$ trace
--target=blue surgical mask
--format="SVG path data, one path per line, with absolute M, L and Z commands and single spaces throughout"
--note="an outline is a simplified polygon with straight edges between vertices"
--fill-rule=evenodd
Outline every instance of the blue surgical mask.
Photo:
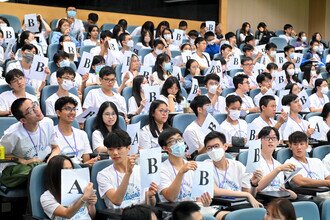
M 211 105 L 207 105 L 206 108 L 207 113 L 213 114 L 214 109 Z
M 63 60 L 59 63 L 60 67 L 70 67 L 70 61 L 65 59 L 66 60 Z
M 295 57 L 294 53 L 290 53 L 290 58 L 292 59 L 296 58 Z
M 67 13 L 68 17 L 72 18 L 76 17 L 76 11 L 71 10 L 67 11 Z
M 98 65 L 96 66 L 95 67 L 95 73 L 98 74 L 100 73 L 100 70 L 106 65 Z
M 173 145 L 170 147 L 173 155 L 177 157 L 180 157 L 181 158 L 185 156 L 185 154 L 186 146 L 184 142 L 177 142 L 177 143 Z
M 167 71 L 171 71 L 172 69 L 172 65 L 169 61 L 167 64 L 166 62 L 163 66 L 164 70 Z

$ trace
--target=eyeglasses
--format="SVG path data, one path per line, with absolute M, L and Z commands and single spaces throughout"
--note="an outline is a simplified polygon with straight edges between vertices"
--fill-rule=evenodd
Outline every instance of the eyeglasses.
M 108 79 L 110 78 L 103 78 L 101 79 L 108 83 L 111 82 L 109 83 L 114 83 L 116 80 L 116 78 Z
M 116 116 L 116 113 L 114 112 L 107 112 L 102 115 L 106 117 L 111 117 L 112 115 L 112 117 Z
M 36 102 L 32 102 L 32 107 L 28 108 L 25 114 L 25 116 L 29 114 L 33 114 L 31 113 L 35 112 L 36 108 L 39 107 L 39 103 L 35 101 Z
M 64 110 L 71 113 L 71 112 L 76 111 L 74 112 L 78 111 L 78 108 L 74 107 L 70 108 L 72 107 L 63 107 L 62 110 Z
M 206 146 L 206 151 L 212 151 L 210 150 L 215 149 L 220 148 L 220 145 L 219 144 L 214 144 L 216 145 Z
M 270 141 L 276 141 L 279 139 L 276 137 L 266 136 L 262 138 L 263 140 Z
M 169 110 L 167 109 L 161 109 L 158 111 L 162 114 L 168 114 L 169 112 Z
M 183 138 L 179 138 L 177 139 L 173 139 L 167 142 L 166 144 L 171 146 L 178 143 L 183 143 L 184 141 L 184 139 Z
M 246 81 L 241 84 L 248 84 L 249 86 L 250 82 L 248 81 Z
M 13 84 L 17 84 L 18 82 L 23 80 L 25 78 L 22 76 L 18 77 L 17 77 L 9 83 Z

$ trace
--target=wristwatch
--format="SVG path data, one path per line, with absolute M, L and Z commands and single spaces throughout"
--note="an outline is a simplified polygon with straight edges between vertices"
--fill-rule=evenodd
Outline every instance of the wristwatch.
M 252 180 L 250 180 L 250 185 L 255 188 L 258 187 L 258 184 L 254 185 L 252 182 Z

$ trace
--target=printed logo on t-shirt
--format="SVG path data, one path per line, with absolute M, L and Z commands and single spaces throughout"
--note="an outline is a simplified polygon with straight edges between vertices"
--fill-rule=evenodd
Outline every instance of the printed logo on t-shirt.
M 131 203 L 133 203 L 135 200 L 135 203 L 140 201 L 140 187 L 139 187 L 133 183 L 129 183 L 127 189 L 126 193 L 123 199 L 123 202 L 122 207 L 125 201 Z

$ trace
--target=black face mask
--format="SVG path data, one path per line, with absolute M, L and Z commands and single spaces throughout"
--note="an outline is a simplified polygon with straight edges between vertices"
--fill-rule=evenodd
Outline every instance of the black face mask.
M 22 58 L 26 63 L 31 64 L 32 64 L 34 56 L 34 54 L 30 53 L 24 53 L 26 54 L 22 54 Z

